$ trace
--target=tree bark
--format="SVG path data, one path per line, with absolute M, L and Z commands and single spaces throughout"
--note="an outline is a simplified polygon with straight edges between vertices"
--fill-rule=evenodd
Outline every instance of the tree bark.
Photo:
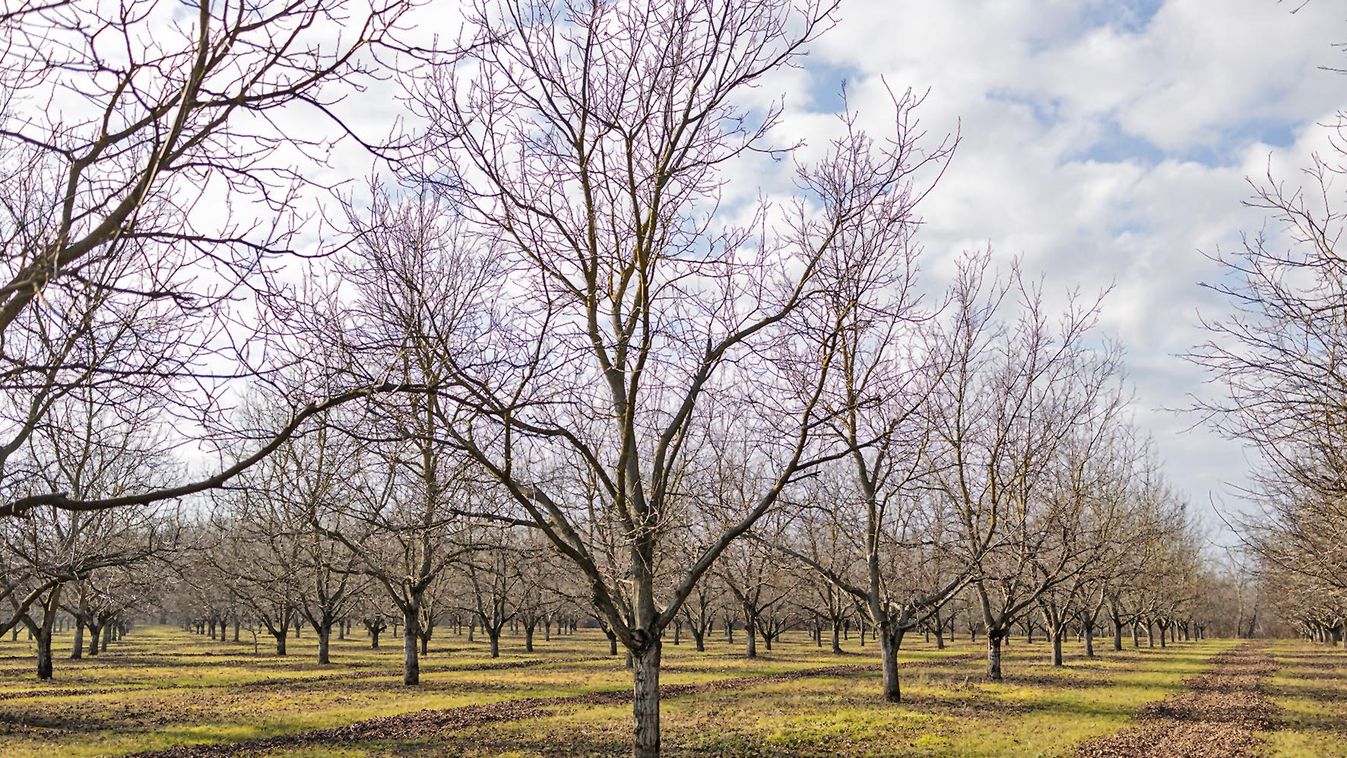
M 881 647 L 883 687 L 885 701 L 893 703 L 901 702 L 901 692 L 897 657 L 903 634 L 901 630 L 892 631 L 887 629 L 882 625 L 880 639 Z
M 659 678 L 662 641 L 657 636 L 644 648 L 633 652 L 633 687 L 634 691 L 633 712 L 635 723 L 634 758 L 657 758 L 660 754 L 660 703 Z
M 1001 632 L 998 630 L 989 630 L 987 637 L 987 674 L 990 679 L 998 681 L 1002 680 L 1001 657 Z
M 320 664 L 330 664 L 330 646 L 331 626 L 329 622 L 325 624 L 320 624 L 317 629 L 318 643 L 317 662 Z
M 410 686 L 419 684 L 419 660 L 418 653 L 417 614 L 420 609 L 410 608 L 404 612 L 403 636 L 404 668 L 404 685 Z
M 53 679 L 53 667 L 52 644 L 50 629 L 45 633 L 40 632 L 36 637 L 37 647 L 37 676 L 39 680 L 47 681 Z

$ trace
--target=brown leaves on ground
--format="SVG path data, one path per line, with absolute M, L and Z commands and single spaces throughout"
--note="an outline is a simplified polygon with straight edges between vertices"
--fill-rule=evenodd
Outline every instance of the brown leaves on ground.
M 1111 736 L 1089 741 L 1079 748 L 1078 755 L 1088 758 L 1117 758 L 1179 756 L 1186 758 L 1232 758 L 1256 755 L 1260 743 L 1259 732 L 1274 727 L 1276 707 L 1264 696 L 1263 686 L 1266 679 L 1276 668 L 1276 662 L 1261 647 L 1247 643 L 1214 657 L 1212 671 L 1184 681 L 1185 689 L 1142 709 L 1137 718 L 1138 723 Z

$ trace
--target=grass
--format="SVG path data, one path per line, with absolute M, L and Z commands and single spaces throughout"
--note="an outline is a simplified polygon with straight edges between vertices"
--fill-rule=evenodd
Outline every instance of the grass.
M 1276 643 L 1270 651 L 1280 667 L 1266 684 L 1266 694 L 1281 710 L 1278 717 L 1283 726 L 1267 735 L 1269 754 L 1283 756 L 1347 756 L 1347 655 L 1341 647 L 1335 649 L 1300 641 L 1283 640 Z
M 68 661 L 69 636 L 57 640 L 56 681 L 36 682 L 30 641 L 0 640 L 0 756 L 107 756 L 198 742 L 226 742 L 298 733 L 379 716 L 524 698 L 550 698 L 629 689 L 621 658 L 608 658 L 606 640 L 594 630 L 537 642 L 537 653 L 526 654 L 518 637 L 504 641 L 501 661 L 537 660 L 540 665 L 491 670 L 486 644 L 443 632 L 423 662 L 421 687 L 401 685 L 399 640 L 386 640 L 383 650 L 371 651 L 365 638 L 333 642 L 333 664 L 318 666 L 313 634 L 290 640 L 290 656 L 278 659 L 267 647 L 210 640 L 169 627 L 139 628 L 96 660 Z M 1089 659 L 1070 644 L 1065 668 L 1047 666 L 1047 647 L 1017 639 L 1005 651 L 1006 682 L 989 682 L 982 676 L 981 645 L 962 640 L 943 650 L 910 635 L 901 654 L 905 703 L 894 706 L 880 702 L 878 669 L 770 682 L 747 688 L 703 691 L 665 699 L 663 707 L 665 753 L 679 756 L 1064 755 L 1086 738 L 1117 731 L 1141 706 L 1179 689 L 1183 679 L 1206 668 L 1210 657 L 1235 643 L 1217 640 L 1112 652 L 1106 639 L 1097 658 Z M 489 723 L 435 738 L 405 738 L 288 749 L 270 755 L 351 757 L 376 755 L 551 756 L 626 754 L 630 730 L 628 705 L 564 705 L 539 718 Z M 1323 682 L 1322 650 L 1285 643 L 1276 654 L 1307 670 L 1287 668 L 1274 679 L 1279 703 L 1297 718 L 1295 734 L 1278 732 L 1273 744 L 1285 754 L 1329 754 L 1340 745 L 1347 692 L 1347 669 L 1337 667 L 1331 684 Z M 875 643 L 860 647 L 853 636 L 843 656 L 815 647 L 804 634 L 793 634 L 754 661 L 743 658 L 741 645 L 728 646 L 718 634 L 705 653 L 665 643 L 663 684 L 677 685 L 878 661 Z M 1338 704 L 1324 704 L 1326 688 L 1335 688 Z

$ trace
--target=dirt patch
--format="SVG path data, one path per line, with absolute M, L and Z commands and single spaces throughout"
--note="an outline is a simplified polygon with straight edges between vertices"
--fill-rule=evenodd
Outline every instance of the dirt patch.
M 1087 758 L 1120 758 L 1173 756 L 1187 758 L 1234 758 L 1256 756 L 1261 741 L 1258 732 L 1274 728 L 1276 707 L 1265 696 L 1264 688 L 1268 677 L 1278 666 L 1261 645 L 1246 643 L 1212 658 L 1213 669 L 1207 673 L 1186 679 L 1184 690 L 1147 706 L 1138 713 L 1137 723 L 1110 736 L 1089 741 L 1079 748 L 1078 755 Z

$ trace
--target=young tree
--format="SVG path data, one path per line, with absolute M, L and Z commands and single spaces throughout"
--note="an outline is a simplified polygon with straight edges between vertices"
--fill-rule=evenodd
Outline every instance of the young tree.
M 1097 304 L 1071 305 L 1053 327 L 1040 293 L 1026 285 L 1016 272 L 1006 281 L 992 284 L 984 279 L 985 257 L 966 259 L 953 293 L 953 310 L 938 339 L 953 356 L 931 395 L 934 424 L 934 487 L 952 510 L 962 560 L 975 567 L 973 589 L 987 639 L 987 676 L 1001 679 L 1001 646 L 1014 622 L 1051 589 L 1072 577 L 1073 541 L 1060 537 L 1073 509 L 1053 498 L 1052 482 L 1066 448 L 1074 435 L 1092 436 L 1114 419 L 1121 405 L 1116 385 L 1117 357 L 1113 350 L 1097 351 L 1092 344 Z M 1001 314 L 1013 292 L 1018 314 L 1003 323 Z

